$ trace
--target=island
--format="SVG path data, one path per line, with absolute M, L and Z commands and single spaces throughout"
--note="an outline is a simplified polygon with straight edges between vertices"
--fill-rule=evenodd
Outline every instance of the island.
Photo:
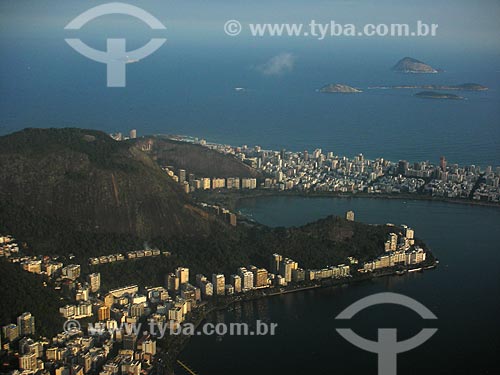
M 372 86 L 368 88 L 373 89 L 414 89 L 435 90 L 445 90 L 468 91 L 485 91 L 489 90 L 489 88 L 480 84 L 474 83 L 463 83 L 465 84 L 453 85 L 405 85 L 383 86 Z
M 336 83 L 338 84 L 329 84 L 324 86 L 318 90 L 319 92 L 324 93 L 360 93 L 363 91 L 362 90 L 346 85 Z
M 420 98 L 437 99 L 462 100 L 466 98 L 453 94 L 445 93 L 441 93 L 433 91 L 421 91 L 423 92 L 416 93 L 415 96 Z
M 405 57 L 399 61 L 393 66 L 392 70 L 397 72 L 406 73 L 438 73 L 438 70 L 427 64 L 419 60 L 409 57 Z

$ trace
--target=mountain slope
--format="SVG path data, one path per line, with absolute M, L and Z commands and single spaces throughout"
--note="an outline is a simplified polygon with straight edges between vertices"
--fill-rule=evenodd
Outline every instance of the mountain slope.
M 152 150 L 147 153 L 161 165 L 172 166 L 176 169 L 184 169 L 188 173 L 192 173 L 199 177 L 217 177 L 221 178 L 234 177 L 260 177 L 260 173 L 255 169 L 247 165 L 232 155 L 226 155 L 197 144 L 172 140 L 161 136 L 148 137 L 138 140 L 138 144 L 142 147 L 150 141 Z
M 174 236 L 180 232 L 201 233 L 208 231 L 207 217 L 191 205 L 189 199 L 169 177 L 146 155 L 131 143 L 115 141 L 103 132 L 79 129 L 26 129 L 0 138 L 0 200 L 36 212 L 69 222 L 80 231 L 120 233 L 133 235 L 146 239 L 161 235 L 165 237 Z

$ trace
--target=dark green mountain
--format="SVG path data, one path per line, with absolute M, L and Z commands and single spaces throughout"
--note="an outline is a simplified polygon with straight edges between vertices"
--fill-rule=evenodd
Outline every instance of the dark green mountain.
M 173 166 L 177 169 L 184 169 L 188 173 L 192 173 L 199 177 L 218 177 L 222 178 L 233 177 L 261 177 L 260 173 L 255 169 L 245 164 L 233 155 L 226 155 L 197 144 L 177 141 L 160 136 L 146 137 L 137 141 L 141 149 L 146 149 L 145 145 L 149 145 L 146 152 L 156 161 L 161 165 L 168 166 Z
M 209 230 L 207 216 L 191 204 L 188 196 L 181 191 L 178 185 L 165 174 L 156 163 L 132 143 L 115 141 L 106 134 L 98 131 L 77 129 L 27 129 L 0 138 L 0 199 L 4 205 L 14 206 L 34 215 L 65 223 L 80 231 L 100 233 L 114 233 L 131 235 L 146 239 L 158 236 L 169 237 L 182 233 L 205 233 Z

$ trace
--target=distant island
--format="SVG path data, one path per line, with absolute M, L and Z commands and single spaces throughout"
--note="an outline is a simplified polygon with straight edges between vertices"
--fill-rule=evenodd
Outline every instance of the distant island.
M 393 66 L 392 70 L 397 72 L 406 73 L 438 73 L 438 70 L 427 64 L 423 62 L 413 58 L 409 57 L 405 57 L 399 61 Z
M 384 86 L 373 86 L 368 88 L 373 89 L 414 89 L 435 90 L 445 90 L 468 91 L 486 91 L 490 88 L 476 83 L 463 83 L 465 84 L 453 85 L 406 85 Z
M 420 98 L 439 99 L 460 100 L 466 99 L 464 97 L 453 94 L 445 93 L 441 93 L 433 91 L 424 91 L 422 92 L 416 93 L 415 96 Z
M 347 85 L 341 84 L 328 84 L 319 89 L 318 91 L 322 93 L 360 93 L 363 91 L 361 90 Z

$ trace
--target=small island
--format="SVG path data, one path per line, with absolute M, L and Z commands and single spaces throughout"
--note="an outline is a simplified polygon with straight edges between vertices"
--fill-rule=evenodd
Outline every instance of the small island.
M 373 86 L 368 88 L 373 89 L 413 89 L 434 90 L 444 90 L 467 91 L 486 91 L 490 88 L 476 83 L 463 83 L 465 84 L 453 85 L 406 85 L 384 86 Z
M 341 84 L 328 84 L 319 89 L 318 91 L 322 93 L 360 93 L 363 91 L 361 90 L 347 85 Z
M 457 100 L 461 100 L 465 99 L 464 97 L 453 94 L 447 93 L 441 93 L 433 91 L 421 91 L 423 92 L 416 93 L 415 96 L 420 98 L 435 99 L 442 99 Z
M 413 58 L 409 57 L 405 57 L 399 61 L 393 66 L 392 70 L 397 72 L 406 73 L 438 73 L 438 70 L 427 64 L 423 62 Z

